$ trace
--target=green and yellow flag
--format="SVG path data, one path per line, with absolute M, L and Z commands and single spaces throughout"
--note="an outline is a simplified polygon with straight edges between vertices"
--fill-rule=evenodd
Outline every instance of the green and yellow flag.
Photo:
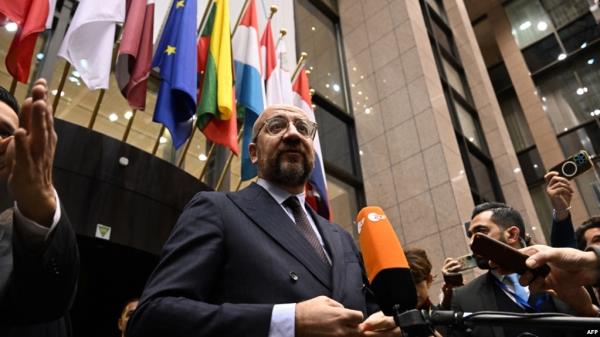
M 227 147 L 237 154 L 239 153 L 237 134 L 237 120 L 236 116 L 234 83 L 229 12 L 229 2 L 225 0 L 216 0 L 210 13 L 209 18 L 198 43 L 198 68 L 200 83 L 200 92 L 197 113 L 197 125 L 209 140 Z

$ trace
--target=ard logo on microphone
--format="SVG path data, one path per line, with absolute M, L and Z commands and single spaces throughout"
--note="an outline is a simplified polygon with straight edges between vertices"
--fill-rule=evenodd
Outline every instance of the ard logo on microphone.
M 368 214 L 367 217 L 370 222 L 377 222 L 386 218 L 386 216 L 384 215 L 373 212 L 372 212 Z M 362 229 L 363 223 L 364 225 L 365 218 L 363 218 L 357 223 L 358 229 L 358 233 L 360 234 Z

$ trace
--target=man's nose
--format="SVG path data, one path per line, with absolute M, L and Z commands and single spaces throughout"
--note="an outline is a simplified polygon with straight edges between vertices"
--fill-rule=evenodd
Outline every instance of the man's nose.
M 295 123 L 290 122 L 288 126 L 283 135 L 285 139 L 286 138 L 293 137 L 301 138 L 302 136 L 298 131 L 294 124 Z

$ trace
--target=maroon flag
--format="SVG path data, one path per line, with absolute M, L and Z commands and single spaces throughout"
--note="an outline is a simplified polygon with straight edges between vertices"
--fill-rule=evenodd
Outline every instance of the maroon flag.
M 127 8 L 126 19 L 117 58 L 115 73 L 118 84 L 123 96 L 127 99 L 130 106 L 135 109 L 144 110 L 146 101 L 147 81 L 150 73 L 152 58 L 152 47 L 154 11 L 154 0 L 127 0 Z

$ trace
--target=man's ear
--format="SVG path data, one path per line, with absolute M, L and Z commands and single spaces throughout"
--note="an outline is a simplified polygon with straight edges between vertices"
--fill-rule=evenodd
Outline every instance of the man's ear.
M 252 164 L 256 164 L 256 163 L 258 159 L 257 154 L 257 148 L 255 143 L 254 142 L 249 144 L 249 153 Z
M 515 226 L 512 226 L 505 230 L 506 236 L 506 241 L 509 245 L 513 245 L 515 243 L 519 243 L 520 245 L 520 232 L 519 228 Z

